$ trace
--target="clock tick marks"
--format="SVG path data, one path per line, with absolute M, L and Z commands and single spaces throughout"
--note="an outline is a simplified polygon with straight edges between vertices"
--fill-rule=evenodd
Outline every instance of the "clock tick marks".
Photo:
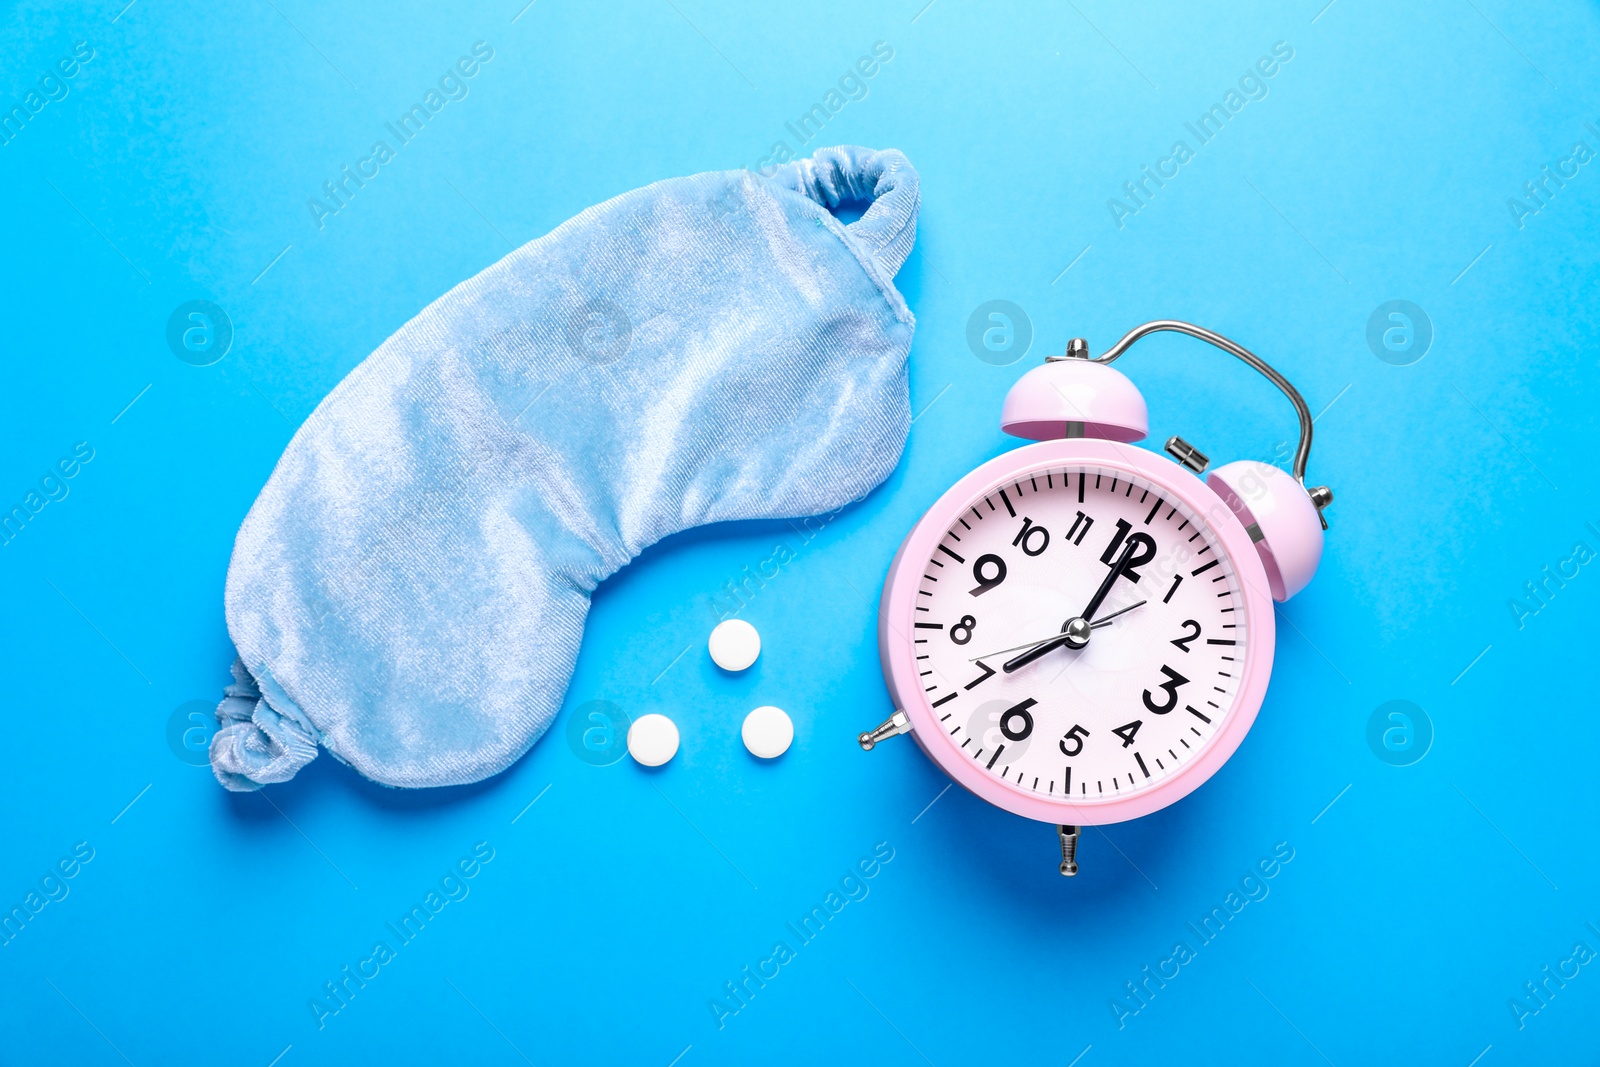
M 982 673 L 967 683 L 958 683 L 936 701 L 931 694 L 921 707 L 941 706 L 986 681 L 985 694 L 1004 698 L 1007 705 L 1025 695 L 1020 687 L 1051 684 L 1057 675 L 1029 672 L 1006 677 L 982 659 L 967 660 L 967 646 L 974 632 L 984 635 L 977 648 L 993 647 L 1052 632 L 1057 611 L 1075 608 L 1081 595 L 1075 588 L 1084 573 L 1104 576 L 1105 554 L 1115 554 L 1115 546 L 1132 538 L 1131 524 L 1142 544 L 1129 567 L 1151 562 L 1143 553 L 1175 552 L 1188 541 L 1187 556 L 1195 563 L 1191 570 L 1158 574 L 1155 580 L 1165 586 L 1148 597 L 1153 607 L 1094 633 L 1097 643 L 1120 640 L 1149 646 L 1153 655 L 1173 634 L 1161 635 L 1169 626 L 1181 639 L 1177 650 L 1211 660 L 1215 682 L 1231 682 L 1238 673 L 1230 669 L 1234 656 L 1222 654 L 1245 642 L 1233 637 L 1201 637 L 1200 626 L 1214 635 L 1218 628 L 1243 629 L 1245 624 L 1224 623 L 1218 613 L 1235 611 L 1233 593 L 1247 594 L 1230 558 L 1204 525 L 1179 513 L 1189 505 L 1165 499 L 1163 483 L 1112 469 L 1098 471 L 1092 465 L 1021 473 L 1008 486 L 993 485 L 961 514 L 949 517 L 952 528 L 927 550 L 934 558 L 925 562 L 916 610 L 940 615 L 943 621 L 914 624 L 930 633 L 915 639 L 929 647 L 917 650 L 917 666 L 933 668 L 926 675 L 941 674 L 943 664 L 967 671 L 974 663 Z M 1134 767 L 1107 766 L 1115 751 L 1102 743 L 1094 720 L 1078 725 L 1076 715 L 1066 708 L 1035 708 L 1027 719 L 1007 712 L 1000 725 L 1006 742 L 991 749 L 977 718 L 935 711 L 939 724 L 992 782 L 997 778 L 1024 794 L 1036 795 L 1039 782 L 1046 781 L 1047 795 L 1054 795 L 1055 778 L 1045 779 L 1047 759 L 1037 742 L 1044 738 L 1049 751 L 1057 748 L 1056 739 L 1069 727 L 1081 734 L 1068 733 L 1064 753 L 1076 742 L 1084 756 L 1077 774 L 1069 762 L 1064 766 L 1063 803 L 1070 794 L 1074 777 L 1079 780 L 1080 792 L 1087 799 L 1087 781 L 1096 781 L 1097 793 L 1107 803 L 1120 802 L 1124 776 L 1130 796 L 1156 787 L 1167 778 L 1169 759 L 1175 774 L 1210 745 L 1218 716 L 1231 713 L 1210 699 L 1189 706 L 1180 700 L 1176 703 L 1196 717 L 1185 722 L 1146 718 L 1142 740 L 1151 748 L 1151 757 L 1133 751 Z M 1122 700 L 1131 692 L 1134 710 L 1147 687 L 1154 694 L 1143 701 L 1161 703 L 1162 691 L 1133 664 L 1127 673 L 1106 691 L 1109 699 Z M 1212 583 L 1226 587 L 1215 599 L 1203 598 L 1192 582 L 1200 575 L 1210 575 Z M 1087 775 L 1112 769 L 1113 795 L 1105 795 L 1105 779 L 1095 780 Z M 1038 594 L 1047 590 L 1051 596 L 1076 602 L 1057 607 L 1043 603 Z M 1090 491 L 1096 491 L 1096 501 L 1089 501 L 1075 513 L 1067 502 L 1074 494 L 1083 505 Z M 1139 599 L 1134 572 L 1124 577 L 1132 600 Z M 1003 511 L 1002 521 L 986 529 L 974 524 Z M 1063 474 L 1060 496 L 1047 496 L 1057 472 Z M 1212 696 L 1229 700 L 1228 689 L 1214 684 Z M 1020 741 L 1035 733 L 1035 750 L 1030 753 Z M 1046 474 L 1046 489 L 1038 486 L 1037 473 Z M 1169 745 L 1165 759 L 1159 756 L 1162 740 Z M 1177 676 L 1172 697 L 1186 681 Z M 1198 616 L 1199 622 L 1176 623 L 1188 616 Z M 1138 501 L 1131 499 L 1134 487 L 1142 490 Z M 1185 725 L 1196 720 L 1207 730 Z M 1114 521 L 1120 532 L 1104 529 Z M 1073 542 L 1062 552 L 1060 540 Z M 1149 768 L 1154 759 L 1160 776 Z M 978 588 L 966 580 L 969 571 Z M 953 573 L 955 581 L 940 584 Z M 978 570 L 971 562 L 980 555 Z M 1114 499 L 1119 488 L 1123 501 Z M 1191 701 L 1199 695 L 1189 690 Z

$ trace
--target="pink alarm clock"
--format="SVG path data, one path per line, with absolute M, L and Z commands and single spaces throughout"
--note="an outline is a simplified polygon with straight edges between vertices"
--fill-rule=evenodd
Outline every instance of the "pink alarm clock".
M 907 731 L 946 774 L 982 799 L 1023 817 L 1057 825 L 1062 852 L 1060 873 L 1073 876 L 1079 828 L 1145 816 L 1188 795 L 1221 767 L 1249 732 L 1267 688 L 1274 655 L 1274 601 L 1284 601 L 1309 583 L 1321 556 L 1330 489 L 1303 484 L 1312 437 L 1312 418 L 1300 393 L 1264 361 L 1227 338 L 1185 322 L 1164 320 L 1141 324 L 1095 360 L 1081 338 L 1024 375 L 1008 392 L 1000 419 L 1004 432 L 1033 441 L 981 465 L 947 490 L 910 531 L 891 565 L 881 600 L 879 634 L 883 670 L 896 712 L 858 740 L 863 750 Z M 1178 436 L 1165 444 L 1171 459 L 1133 444 L 1148 435 L 1146 402 L 1129 379 L 1108 365 L 1140 338 L 1163 330 L 1198 337 L 1238 357 L 1266 376 L 1294 403 L 1301 429 L 1292 475 L 1264 462 L 1238 461 L 1204 474 L 1208 459 Z

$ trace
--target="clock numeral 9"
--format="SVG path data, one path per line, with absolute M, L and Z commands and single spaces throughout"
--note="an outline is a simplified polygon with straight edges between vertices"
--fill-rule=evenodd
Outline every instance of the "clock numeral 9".
M 975 561 L 973 568 L 973 576 L 978 585 L 968 593 L 975 597 L 986 593 L 1005 581 L 1007 571 L 1006 562 L 996 554 L 984 554 Z
M 969 615 L 964 615 L 954 624 L 950 628 L 948 632 L 952 641 L 958 645 L 966 645 L 971 640 L 976 624 L 976 619 Z
M 1091 733 L 1080 724 L 1072 727 L 1063 737 L 1059 743 L 1059 748 L 1063 755 L 1070 757 L 1075 757 L 1083 751 L 1084 739 Z
M 1153 698 L 1150 689 L 1143 690 L 1143 704 L 1154 714 L 1163 715 L 1169 713 L 1177 704 L 1178 698 L 1177 691 L 1178 687 L 1189 682 L 1186 678 L 1168 666 L 1163 665 L 1160 670 L 1167 679 L 1157 687 L 1165 694 L 1165 701 L 1158 705 Z
M 1000 730 L 1007 739 L 1014 742 L 1023 740 L 1029 737 L 1033 728 L 1033 718 L 1028 710 L 1038 702 L 1034 699 L 1028 698 L 1011 707 L 1001 714 L 999 721 Z

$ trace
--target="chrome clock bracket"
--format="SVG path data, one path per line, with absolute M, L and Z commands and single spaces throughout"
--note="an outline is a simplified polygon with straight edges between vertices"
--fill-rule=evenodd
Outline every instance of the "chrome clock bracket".
M 1294 405 L 1299 420 L 1300 436 L 1292 466 L 1292 474 L 1307 491 L 1325 530 L 1328 524 L 1322 512 L 1333 500 L 1333 491 L 1325 486 L 1305 487 L 1305 473 L 1313 436 L 1313 418 L 1304 399 L 1289 381 L 1262 359 L 1235 342 L 1210 330 L 1179 320 L 1154 320 L 1133 328 L 1099 357 L 1093 357 L 1093 362 L 1110 364 L 1124 354 L 1130 346 L 1145 336 L 1159 332 L 1178 332 L 1200 339 L 1242 360 L 1273 383 Z M 1085 339 L 1075 338 L 1069 341 L 1065 356 L 1050 356 L 1049 360 L 1072 359 L 1091 359 Z

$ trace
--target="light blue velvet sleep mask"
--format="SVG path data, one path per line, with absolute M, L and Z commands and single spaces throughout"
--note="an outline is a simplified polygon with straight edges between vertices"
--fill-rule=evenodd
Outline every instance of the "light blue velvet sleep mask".
M 892 281 L 915 241 L 918 177 L 901 153 L 841 146 L 789 164 L 769 179 L 738 170 L 663 181 L 591 208 L 451 290 L 390 337 L 332 391 L 295 435 L 239 531 L 226 582 L 226 622 L 239 656 L 210 751 L 215 776 L 231 790 L 288 780 L 323 747 L 367 777 L 395 787 L 469 784 L 507 768 L 543 734 L 559 711 L 577 654 L 592 590 L 657 539 L 706 522 L 813 515 L 862 497 L 897 464 L 909 426 L 906 361 L 915 321 Z M 850 201 L 871 202 L 861 219 L 843 226 L 829 210 Z

